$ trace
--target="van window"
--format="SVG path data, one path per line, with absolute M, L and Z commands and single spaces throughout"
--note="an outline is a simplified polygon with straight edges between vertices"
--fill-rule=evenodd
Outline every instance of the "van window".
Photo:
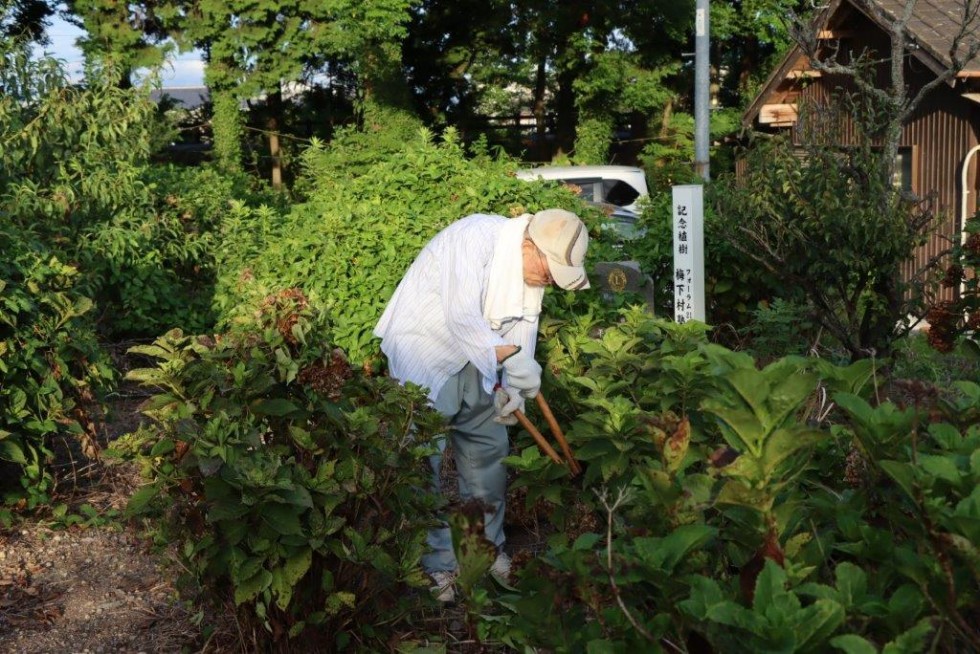
M 599 201 L 602 199 L 596 196 L 596 190 L 602 190 L 595 187 L 602 181 L 597 178 L 579 178 L 577 179 L 563 179 L 559 181 L 563 184 L 576 187 L 576 192 L 579 197 L 587 201 Z
M 608 179 L 602 181 L 603 189 L 603 201 L 619 206 L 626 206 L 631 204 L 639 197 L 640 193 L 630 185 L 620 180 L 614 180 Z

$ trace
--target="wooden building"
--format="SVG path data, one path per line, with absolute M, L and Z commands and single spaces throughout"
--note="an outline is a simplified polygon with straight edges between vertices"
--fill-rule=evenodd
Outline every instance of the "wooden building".
M 896 169 L 896 182 L 921 197 L 935 194 L 936 234 L 926 245 L 920 248 L 903 272 L 908 275 L 951 245 L 949 238 L 959 239 L 964 219 L 978 210 L 980 142 L 980 59 L 975 58 L 950 80 L 939 85 L 922 102 L 904 126 Z M 800 105 L 824 106 L 834 90 L 847 84 L 845 79 L 835 75 L 824 75 L 812 68 L 811 63 L 798 46 L 787 54 L 743 115 L 743 125 L 761 131 L 796 130 Z M 866 50 L 880 60 L 878 80 L 888 83 L 891 43 L 888 28 L 905 9 L 906 0 L 831 0 L 816 21 L 816 36 L 821 48 L 854 53 Z M 904 50 L 904 73 L 910 96 L 950 67 L 952 42 L 962 23 L 965 0 L 918 0 L 907 26 L 908 42 Z M 959 55 L 978 38 L 980 22 L 959 42 Z M 841 139 L 854 138 L 853 126 L 844 125 Z M 943 291 L 951 300 L 956 288 Z

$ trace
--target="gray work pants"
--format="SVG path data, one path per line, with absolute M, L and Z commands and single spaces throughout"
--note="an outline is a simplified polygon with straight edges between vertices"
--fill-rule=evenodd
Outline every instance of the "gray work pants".
M 461 371 L 449 379 L 434 402 L 434 408 L 447 418 L 457 471 L 460 499 L 464 501 L 471 499 L 481 500 L 488 507 L 485 516 L 485 535 L 501 551 L 505 538 L 503 529 L 506 495 L 506 470 L 501 461 L 510 452 L 506 427 L 493 421 L 494 413 L 492 398 L 482 388 L 481 375 L 473 365 L 468 363 Z M 431 551 L 422 557 L 423 568 L 428 572 L 456 570 L 457 566 L 449 527 L 445 525 L 430 530 L 427 541 Z M 439 441 L 440 453 L 429 458 L 434 473 L 433 482 L 436 492 L 440 492 L 440 469 L 446 442 L 444 438 Z

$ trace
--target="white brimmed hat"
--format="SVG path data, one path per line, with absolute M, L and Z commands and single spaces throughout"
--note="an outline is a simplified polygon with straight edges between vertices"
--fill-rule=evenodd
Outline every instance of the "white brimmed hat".
M 529 221 L 528 234 L 531 240 L 546 256 L 551 276 L 557 285 L 568 290 L 577 290 L 589 288 L 590 284 L 585 271 L 584 262 L 588 244 L 587 228 L 578 216 L 568 211 L 560 209 L 547 209 L 534 214 Z

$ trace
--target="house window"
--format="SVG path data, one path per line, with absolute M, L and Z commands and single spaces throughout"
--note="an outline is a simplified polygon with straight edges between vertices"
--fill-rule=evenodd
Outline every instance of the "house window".
M 903 147 L 898 150 L 896 157 L 895 167 L 893 175 L 893 183 L 895 187 L 907 192 L 912 192 L 913 166 L 913 147 Z

